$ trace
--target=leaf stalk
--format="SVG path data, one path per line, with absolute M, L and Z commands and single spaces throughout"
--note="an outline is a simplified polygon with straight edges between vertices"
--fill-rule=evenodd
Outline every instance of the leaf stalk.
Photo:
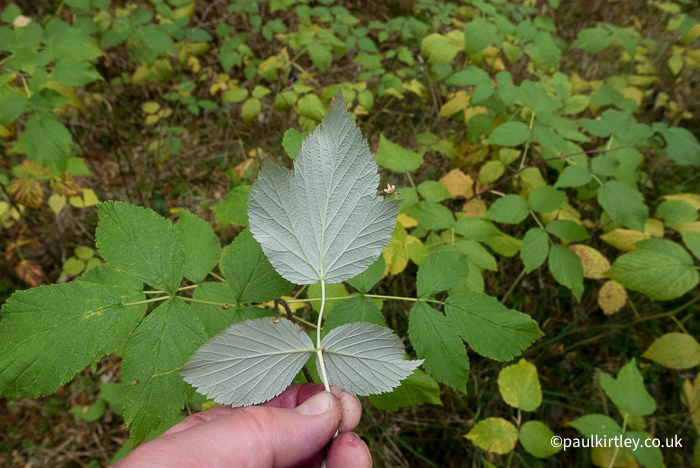
M 322 318 L 324 310 L 326 300 L 325 295 L 325 281 L 321 279 L 321 306 L 320 308 L 317 326 L 317 347 L 316 352 L 318 357 L 320 370 L 321 370 L 322 380 L 326 391 L 330 393 L 330 389 L 324 361 L 323 350 L 321 346 L 321 334 Z

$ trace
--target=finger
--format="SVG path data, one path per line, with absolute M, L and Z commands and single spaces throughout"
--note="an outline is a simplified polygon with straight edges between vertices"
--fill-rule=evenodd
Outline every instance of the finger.
M 164 435 L 176 433 L 193 427 L 226 415 L 230 414 L 238 409 L 225 405 L 216 405 L 208 410 L 190 415 L 182 421 L 176 424 L 167 430 Z
M 343 415 L 340 401 L 330 393 L 322 392 L 293 410 L 257 406 L 237 409 L 227 414 L 220 414 L 204 424 L 200 421 L 187 429 L 164 435 L 142 445 L 124 459 L 127 467 L 154 466 L 246 466 L 258 468 L 279 468 L 293 466 L 305 466 L 315 459 L 317 467 L 323 449 L 329 443 L 339 426 Z
M 327 468 L 372 468 L 372 458 L 368 448 L 364 442 L 353 432 L 347 432 L 338 435 L 331 445 L 326 460 Z

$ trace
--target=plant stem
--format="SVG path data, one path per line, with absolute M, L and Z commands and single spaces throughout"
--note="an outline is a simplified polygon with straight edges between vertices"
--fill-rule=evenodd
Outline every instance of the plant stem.
M 121 305 L 125 306 L 130 306 L 148 303 L 155 302 L 171 298 L 173 296 L 167 295 L 163 295 L 165 296 L 160 296 L 145 300 L 129 303 L 125 303 Z
M 321 306 L 320 308 L 317 326 L 317 348 L 316 350 L 321 370 L 323 383 L 326 391 L 330 393 L 330 388 L 328 383 L 328 379 L 325 366 L 323 354 L 323 350 L 321 347 L 321 335 L 322 319 L 325 303 L 325 281 L 321 279 Z
M 218 275 L 217 274 L 210 271 L 209 274 L 218 280 L 222 282 L 223 282 L 227 281 L 222 277 Z
M 620 448 L 620 444 L 616 444 L 616 446 L 611 460 L 608 466 L 608 468 L 612 468 L 613 467 Z M 624 414 L 622 430 L 622 436 L 623 440 L 620 442 L 624 442 L 624 438 L 628 417 L 629 413 L 625 412 Z

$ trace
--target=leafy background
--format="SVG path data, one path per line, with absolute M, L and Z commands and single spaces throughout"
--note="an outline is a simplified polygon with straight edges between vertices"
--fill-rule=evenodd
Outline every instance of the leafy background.
M 5 4 L 0 15 L 0 139 L 2 145 L 0 219 L 6 269 L 0 287 L 3 302 L 15 291 L 42 284 L 68 282 L 103 262 L 95 249 L 96 202 L 118 199 L 150 208 L 172 221 L 198 223 L 188 211 L 209 222 L 222 245 L 229 245 L 247 223 L 245 201 L 256 172 L 267 157 L 290 167 L 305 133 L 317 126 L 339 86 L 382 169 L 382 183 L 394 184 L 403 201 L 398 225 L 384 254 L 385 276 L 372 292 L 386 296 L 424 297 L 420 281 L 446 262 L 444 246 L 460 250 L 450 282 L 456 297 L 481 292 L 533 318 L 544 334 L 519 358 L 501 342 L 502 354 L 490 355 L 471 337 L 469 371 L 452 350 L 464 345 L 445 315 L 425 304 L 360 297 L 329 303 L 329 322 L 339 321 L 342 313 L 391 326 L 418 355 L 432 355 L 432 363 L 394 395 L 366 398 L 360 433 L 368 441 L 377 466 L 570 466 L 609 465 L 611 451 L 582 449 L 556 453 L 541 443 L 552 433 L 572 437 L 610 431 L 683 437 L 684 449 L 615 454 L 618 466 L 660 466 L 659 455 L 668 466 L 699 464 L 700 397 L 697 286 L 700 147 L 697 142 L 700 12 L 692 2 L 576 2 L 559 6 L 558 1 L 490 2 L 307 2 L 294 0 L 193 2 L 186 0 L 120 3 L 101 0 Z M 0 406 L 0 456 L 11 466 L 63 464 L 105 466 L 128 438 L 122 417 L 120 358 L 110 355 L 86 369 L 52 395 L 35 399 L 4 397 Z M 371 288 L 353 283 L 328 290 L 331 298 Z M 289 303 L 298 317 L 310 319 L 319 306 Z M 419 338 L 430 326 L 442 340 Z M 183 415 L 207 405 L 194 399 Z M 320 297 L 313 285 L 299 297 Z M 201 292 L 215 300 L 219 293 L 211 286 Z

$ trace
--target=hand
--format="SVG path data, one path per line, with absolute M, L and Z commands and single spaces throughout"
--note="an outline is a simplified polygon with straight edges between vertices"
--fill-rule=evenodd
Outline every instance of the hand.
M 186 468 L 190 467 L 223 468 L 238 467 L 261 468 L 319 468 L 322 463 L 329 468 L 372 468 L 372 461 L 368 448 L 352 430 L 359 424 L 362 409 L 359 400 L 353 395 L 337 387 L 331 387 L 331 393 L 324 392 L 321 384 L 291 385 L 279 396 L 260 406 L 237 408 L 219 405 L 200 413 L 193 414 L 158 437 L 139 446 L 116 464 L 113 468 L 168 467 Z M 330 447 L 324 460 L 324 450 L 330 441 Z M 336 431 L 340 434 L 333 440 Z

